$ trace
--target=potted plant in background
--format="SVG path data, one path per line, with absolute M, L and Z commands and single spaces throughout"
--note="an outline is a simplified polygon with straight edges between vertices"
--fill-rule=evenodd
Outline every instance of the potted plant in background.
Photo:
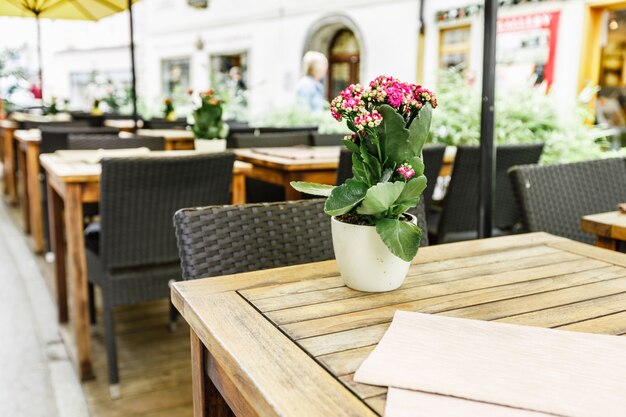
M 352 177 L 343 184 L 336 186 L 292 181 L 292 186 L 300 192 L 327 197 L 324 210 L 331 217 L 334 251 L 342 277 L 346 285 L 354 289 L 371 292 L 389 291 L 398 288 L 405 279 L 411 261 L 416 254 L 421 240 L 422 230 L 417 226 L 415 217 L 405 212 L 418 204 L 427 181 L 421 156 L 422 148 L 429 134 L 432 110 L 437 104 L 434 93 L 415 84 L 403 83 L 392 77 L 379 76 L 366 87 L 358 84 L 349 86 L 331 102 L 330 112 L 337 121 L 346 120 L 347 127 L 353 132 L 342 141 L 352 153 Z
M 93 102 L 93 106 L 90 112 L 93 115 L 97 116 L 102 115 L 102 111 L 100 108 L 100 99 L 94 99 Z
M 165 119 L 168 121 L 176 121 L 176 116 L 172 98 L 171 97 L 167 97 L 164 101 L 164 111 L 163 109 Z
M 228 133 L 228 125 L 224 123 L 222 119 L 223 111 L 223 101 L 215 94 L 214 90 L 210 89 L 200 94 L 200 105 L 193 111 L 194 124 L 192 130 L 195 137 L 195 146 L 196 150 L 204 152 L 223 152 L 226 148 L 226 137 Z

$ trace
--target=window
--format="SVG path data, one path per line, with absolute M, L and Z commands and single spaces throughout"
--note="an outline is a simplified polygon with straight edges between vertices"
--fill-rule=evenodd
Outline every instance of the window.
M 244 52 L 235 54 L 212 55 L 210 59 L 211 64 L 210 85 L 217 90 L 221 97 L 225 100 L 224 113 L 224 118 L 227 120 L 246 121 L 247 117 L 247 53 Z
M 444 69 L 454 67 L 462 70 L 467 68 L 469 64 L 470 44 L 470 25 L 457 27 L 441 29 L 440 34 L 439 63 L 439 68 Z
M 329 102 L 349 85 L 358 82 L 360 65 L 360 49 L 357 39 L 351 31 L 346 29 L 342 29 L 337 32 L 330 43 L 329 54 L 329 75 L 328 96 Z
M 184 94 L 190 87 L 190 61 L 188 58 L 182 59 L 163 60 L 162 64 L 162 91 L 164 96 L 169 96 L 177 94 Z

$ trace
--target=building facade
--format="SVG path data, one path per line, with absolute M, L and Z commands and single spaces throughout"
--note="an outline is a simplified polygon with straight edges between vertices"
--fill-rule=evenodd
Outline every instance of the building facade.
M 156 106 L 164 97 L 192 89 L 203 89 L 222 83 L 233 67 L 238 67 L 245 85 L 248 110 L 253 114 L 294 104 L 296 83 L 301 75 L 301 58 L 307 50 L 319 50 L 329 56 L 330 66 L 326 81 L 326 94 L 329 98 L 349 83 L 367 81 L 380 74 L 390 74 L 407 81 L 417 81 L 435 89 L 439 70 L 453 66 L 459 68 L 478 85 L 481 77 L 483 24 L 482 5 L 474 0 L 399 0 L 320 0 L 314 3 L 291 0 L 211 0 L 207 9 L 194 9 L 184 0 L 144 0 L 136 5 L 138 81 L 139 95 L 148 105 Z M 540 85 L 551 91 L 555 98 L 565 103 L 572 103 L 585 83 L 590 82 L 612 91 L 626 84 L 625 57 L 626 33 L 626 2 L 609 0 L 581 0 L 539 1 L 508 0 L 502 2 L 498 16 L 497 89 L 525 83 Z M 85 86 L 95 72 L 118 83 L 129 84 L 129 72 L 127 15 L 118 15 L 97 24 L 81 23 L 79 28 L 65 33 L 60 47 L 46 57 L 48 85 L 55 85 L 54 94 L 78 102 L 86 97 Z M 51 33 L 60 22 L 47 25 Z

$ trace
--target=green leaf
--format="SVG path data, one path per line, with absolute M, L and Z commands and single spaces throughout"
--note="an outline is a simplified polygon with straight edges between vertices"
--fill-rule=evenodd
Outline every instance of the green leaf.
M 380 182 L 388 182 L 391 177 L 393 174 L 393 169 L 389 168 L 388 168 L 384 170 L 381 177 Z
M 389 209 L 401 194 L 405 186 L 405 182 L 387 182 L 385 183 L 380 183 L 368 189 L 361 205 L 357 209 L 357 213 L 367 215 L 373 215 L 385 212 Z
M 382 173 L 382 168 L 380 163 L 378 159 L 370 153 L 369 149 L 362 143 L 360 147 L 360 154 L 363 161 L 365 167 L 369 172 L 369 186 L 370 186 L 378 182 L 381 177 Z
M 369 171 L 365 166 L 361 157 L 359 153 L 352 153 L 352 172 L 354 178 L 365 183 L 369 186 L 372 182 Z
M 334 188 L 331 193 L 325 204 L 324 210 L 327 215 L 335 216 L 347 213 L 359 203 L 363 200 L 368 189 L 368 185 L 353 178 L 349 179 L 343 184 Z
M 432 106 L 428 103 L 421 108 L 418 116 L 411 124 L 409 128 L 409 138 L 411 157 L 420 155 L 425 142 L 428 139 L 432 117 Z
M 292 181 L 290 183 L 293 188 L 300 192 L 312 195 L 328 197 L 331 193 L 335 186 L 324 184 L 306 182 Z
M 385 244 L 394 255 L 408 262 L 412 261 L 416 254 L 420 244 L 422 232 L 420 228 L 413 223 L 394 219 L 378 219 L 376 222 L 376 228 L 377 232 Z
M 360 152 L 359 147 L 358 145 L 350 140 L 346 139 L 343 139 L 343 142 L 347 149 L 354 153 L 358 153 Z
M 417 205 L 420 197 L 427 185 L 427 178 L 423 175 L 418 177 L 414 177 L 406 183 L 406 185 L 402 191 L 402 192 L 395 201 L 393 205 L 409 205 L 413 207 Z
M 382 105 L 378 110 L 383 117 L 383 121 L 378 129 L 379 134 L 384 153 L 389 162 L 397 166 L 407 161 L 412 154 L 410 154 L 409 139 L 409 130 L 405 128 L 405 122 L 402 116 L 398 113 L 389 105 Z

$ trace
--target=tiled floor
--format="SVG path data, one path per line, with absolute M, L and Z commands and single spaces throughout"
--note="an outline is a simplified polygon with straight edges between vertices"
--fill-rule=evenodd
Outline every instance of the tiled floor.
M 89 415 L 95 417 L 184 417 L 192 415 L 188 326 L 182 321 L 176 331 L 169 331 L 167 300 L 117 309 L 115 314 L 122 397 L 116 400 L 109 399 L 106 359 L 101 316 L 93 332 L 94 360 L 96 379 L 80 384 L 61 341 L 56 316 L 52 266 L 44 262 L 43 257 L 33 255 L 27 238 L 21 231 L 21 219 L 18 209 L 0 201 L 0 297 L 0 416 L 23 417 L 81 417 Z
M 59 333 L 55 318 L 53 303 L 33 256 L 22 235 L 13 222 L 5 205 L 0 202 L 0 335 L 0 416 L 25 417 L 78 417 L 87 415 L 86 402 L 60 339 Z

